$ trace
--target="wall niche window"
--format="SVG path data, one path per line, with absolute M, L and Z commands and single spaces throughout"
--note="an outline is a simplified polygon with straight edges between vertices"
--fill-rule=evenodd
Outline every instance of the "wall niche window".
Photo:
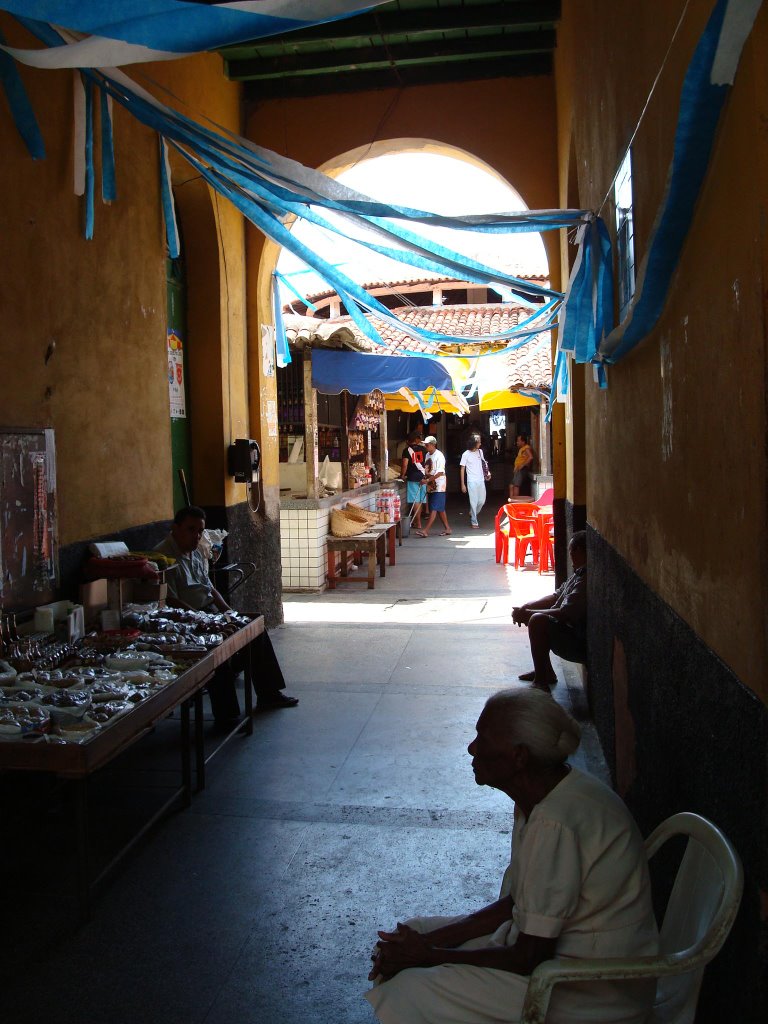
M 628 150 L 620 166 L 614 182 L 614 199 L 616 218 L 618 300 L 619 306 L 619 321 L 623 320 L 627 313 L 629 305 L 635 289 L 635 269 L 632 172 L 630 150 Z

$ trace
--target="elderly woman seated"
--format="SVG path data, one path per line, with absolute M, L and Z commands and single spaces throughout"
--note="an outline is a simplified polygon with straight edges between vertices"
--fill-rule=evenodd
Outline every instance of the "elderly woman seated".
M 366 996 L 383 1024 L 500 1024 L 519 1020 L 530 973 L 543 961 L 555 956 L 592 958 L 657 954 L 658 936 L 652 908 L 647 864 L 641 834 L 621 799 L 603 783 L 566 763 L 580 743 L 580 725 L 542 690 L 504 690 L 489 698 L 477 723 L 475 737 L 468 748 L 477 785 L 493 787 L 507 794 L 515 803 L 511 861 L 505 873 L 499 900 L 468 916 L 413 919 L 391 931 L 380 931 L 370 976 L 375 984 Z M 560 985 L 555 990 L 547 1018 L 548 1024 L 569 1024 L 573 1022 L 641 1024 L 654 1000 L 655 981 Z

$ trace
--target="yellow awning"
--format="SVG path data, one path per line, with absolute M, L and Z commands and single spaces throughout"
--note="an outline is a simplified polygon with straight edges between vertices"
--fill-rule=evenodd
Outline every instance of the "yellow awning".
M 446 412 L 462 415 L 468 414 L 469 408 L 464 398 L 451 391 L 437 391 L 433 388 L 419 394 L 418 399 L 414 392 L 407 388 L 402 388 L 399 392 L 385 395 L 385 404 L 387 411 L 419 412 L 423 408 L 429 413 Z
M 507 390 L 496 390 L 494 391 L 486 391 L 481 393 L 479 407 L 480 411 L 494 411 L 503 409 L 520 407 L 525 406 L 535 406 L 540 404 L 537 399 L 522 395 L 518 393 Z

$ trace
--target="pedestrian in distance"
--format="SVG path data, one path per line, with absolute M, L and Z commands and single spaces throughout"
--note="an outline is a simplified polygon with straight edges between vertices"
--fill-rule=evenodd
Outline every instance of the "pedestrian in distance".
M 473 433 L 470 437 L 468 447 L 462 455 L 460 463 L 460 479 L 462 492 L 468 495 L 471 525 L 471 529 L 479 529 L 478 516 L 486 501 L 486 473 L 488 469 L 481 446 L 481 438 L 479 434 Z

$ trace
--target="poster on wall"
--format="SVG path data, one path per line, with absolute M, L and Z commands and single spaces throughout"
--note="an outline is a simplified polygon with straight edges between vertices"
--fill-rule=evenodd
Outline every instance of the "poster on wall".
M 183 358 L 183 347 L 181 339 L 173 329 L 168 329 L 167 338 L 168 373 L 170 412 L 171 418 L 180 419 L 186 418 L 185 386 Z
M 275 330 L 274 326 L 261 324 L 262 340 L 263 375 L 266 377 L 273 377 L 275 374 Z
M 278 437 L 278 426 L 277 403 L 273 400 L 267 400 L 267 421 L 268 433 L 270 437 Z

